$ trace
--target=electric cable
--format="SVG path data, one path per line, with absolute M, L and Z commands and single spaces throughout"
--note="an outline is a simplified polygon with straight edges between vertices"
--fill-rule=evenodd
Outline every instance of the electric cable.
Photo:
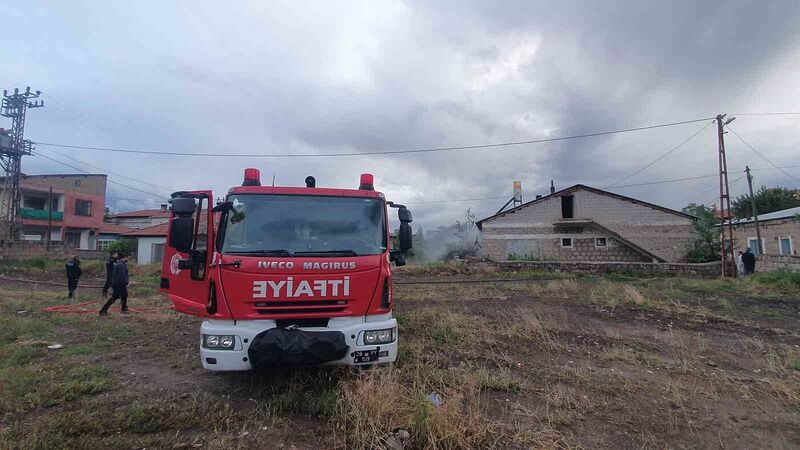
M 72 145 L 46 142 L 33 142 L 37 145 L 55 147 L 80 149 L 111 152 L 156 155 L 211 157 L 244 157 L 261 158 L 265 157 L 278 158 L 300 158 L 363 156 L 395 154 L 405 154 L 438 152 L 493 148 L 562 141 L 647 130 L 674 126 L 707 121 L 713 118 L 701 118 L 676 122 L 616 130 L 607 131 L 540 139 L 489 144 L 448 147 L 361 152 L 315 153 L 275 153 L 271 154 L 261 153 L 203 153 L 191 152 L 157 151 L 134 149 Z

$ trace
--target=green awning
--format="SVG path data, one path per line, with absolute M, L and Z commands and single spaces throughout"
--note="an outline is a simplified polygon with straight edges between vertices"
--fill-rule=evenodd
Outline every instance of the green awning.
M 22 219 L 48 220 L 49 216 L 49 211 L 44 210 L 40 210 L 28 208 L 21 208 L 20 210 Z M 59 222 L 63 220 L 63 212 L 53 211 L 52 214 L 52 220 Z

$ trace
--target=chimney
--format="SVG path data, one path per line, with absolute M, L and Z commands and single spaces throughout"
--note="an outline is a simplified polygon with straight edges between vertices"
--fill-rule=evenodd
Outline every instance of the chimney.
M 550 192 L 551 194 L 555 193 L 554 181 L 552 179 L 551 181 Z
M 168 205 L 166 204 L 162 204 L 161 203 L 160 208 L 162 212 L 166 212 L 168 209 Z

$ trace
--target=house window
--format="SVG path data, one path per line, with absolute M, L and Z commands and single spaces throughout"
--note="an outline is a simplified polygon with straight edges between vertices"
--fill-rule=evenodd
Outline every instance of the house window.
M 104 251 L 108 250 L 110 246 L 116 240 L 112 239 L 101 239 L 99 240 L 98 241 L 98 250 L 100 250 Z
M 561 197 L 562 207 L 562 218 L 574 218 L 574 195 L 565 195 Z
M 23 207 L 26 208 L 38 210 L 45 210 L 46 202 L 47 202 L 45 198 L 42 198 L 25 196 L 23 202 Z
M 599 237 L 595 239 L 595 243 L 596 247 L 607 247 L 607 238 L 603 237 Z
M 92 215 L 91 208 L 92 210 L 92 202 L 86 200 L 76 199 L 75 204 L 75 215 L 80 216 L 87 216 L 87 217 Z
M 749 237 L 747 241 L 748 242 L 748 246 L 751 250 L 754 255 L 759 255 L 758 241 L 756 237 Z M 766 254 L 767 252 L 766 242 L 762 237 L 761 242 L 761 247 Z
M 561 247 L 566 248 L 572 248 L 573 246 L 573 239 L 571 238 L 562 238 L 561 241 Z
M 779 251 L 781 255 L 793 255 L 793 245 L 792 238 L 789 236 L 785 237 L 779 237 Z

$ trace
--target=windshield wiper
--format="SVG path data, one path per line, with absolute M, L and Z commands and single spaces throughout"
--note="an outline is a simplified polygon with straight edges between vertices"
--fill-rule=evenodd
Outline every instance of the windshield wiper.
M 283 249 L 263 249 L 261 250 L 253 250 L 231 251 L 225 253 L 236 254 L 246 254 L 268 256 L 284 256 L 288 257 L 293 256 L 292 253 L 287 250 Z
M 357 252 L 347 249 L 349 250 L 329 250 L 311 251 L 307 251 L 295 252 L 295 255 L 300 255 L 311 256 L 315 255 L 334 256 L 358 256 Z

